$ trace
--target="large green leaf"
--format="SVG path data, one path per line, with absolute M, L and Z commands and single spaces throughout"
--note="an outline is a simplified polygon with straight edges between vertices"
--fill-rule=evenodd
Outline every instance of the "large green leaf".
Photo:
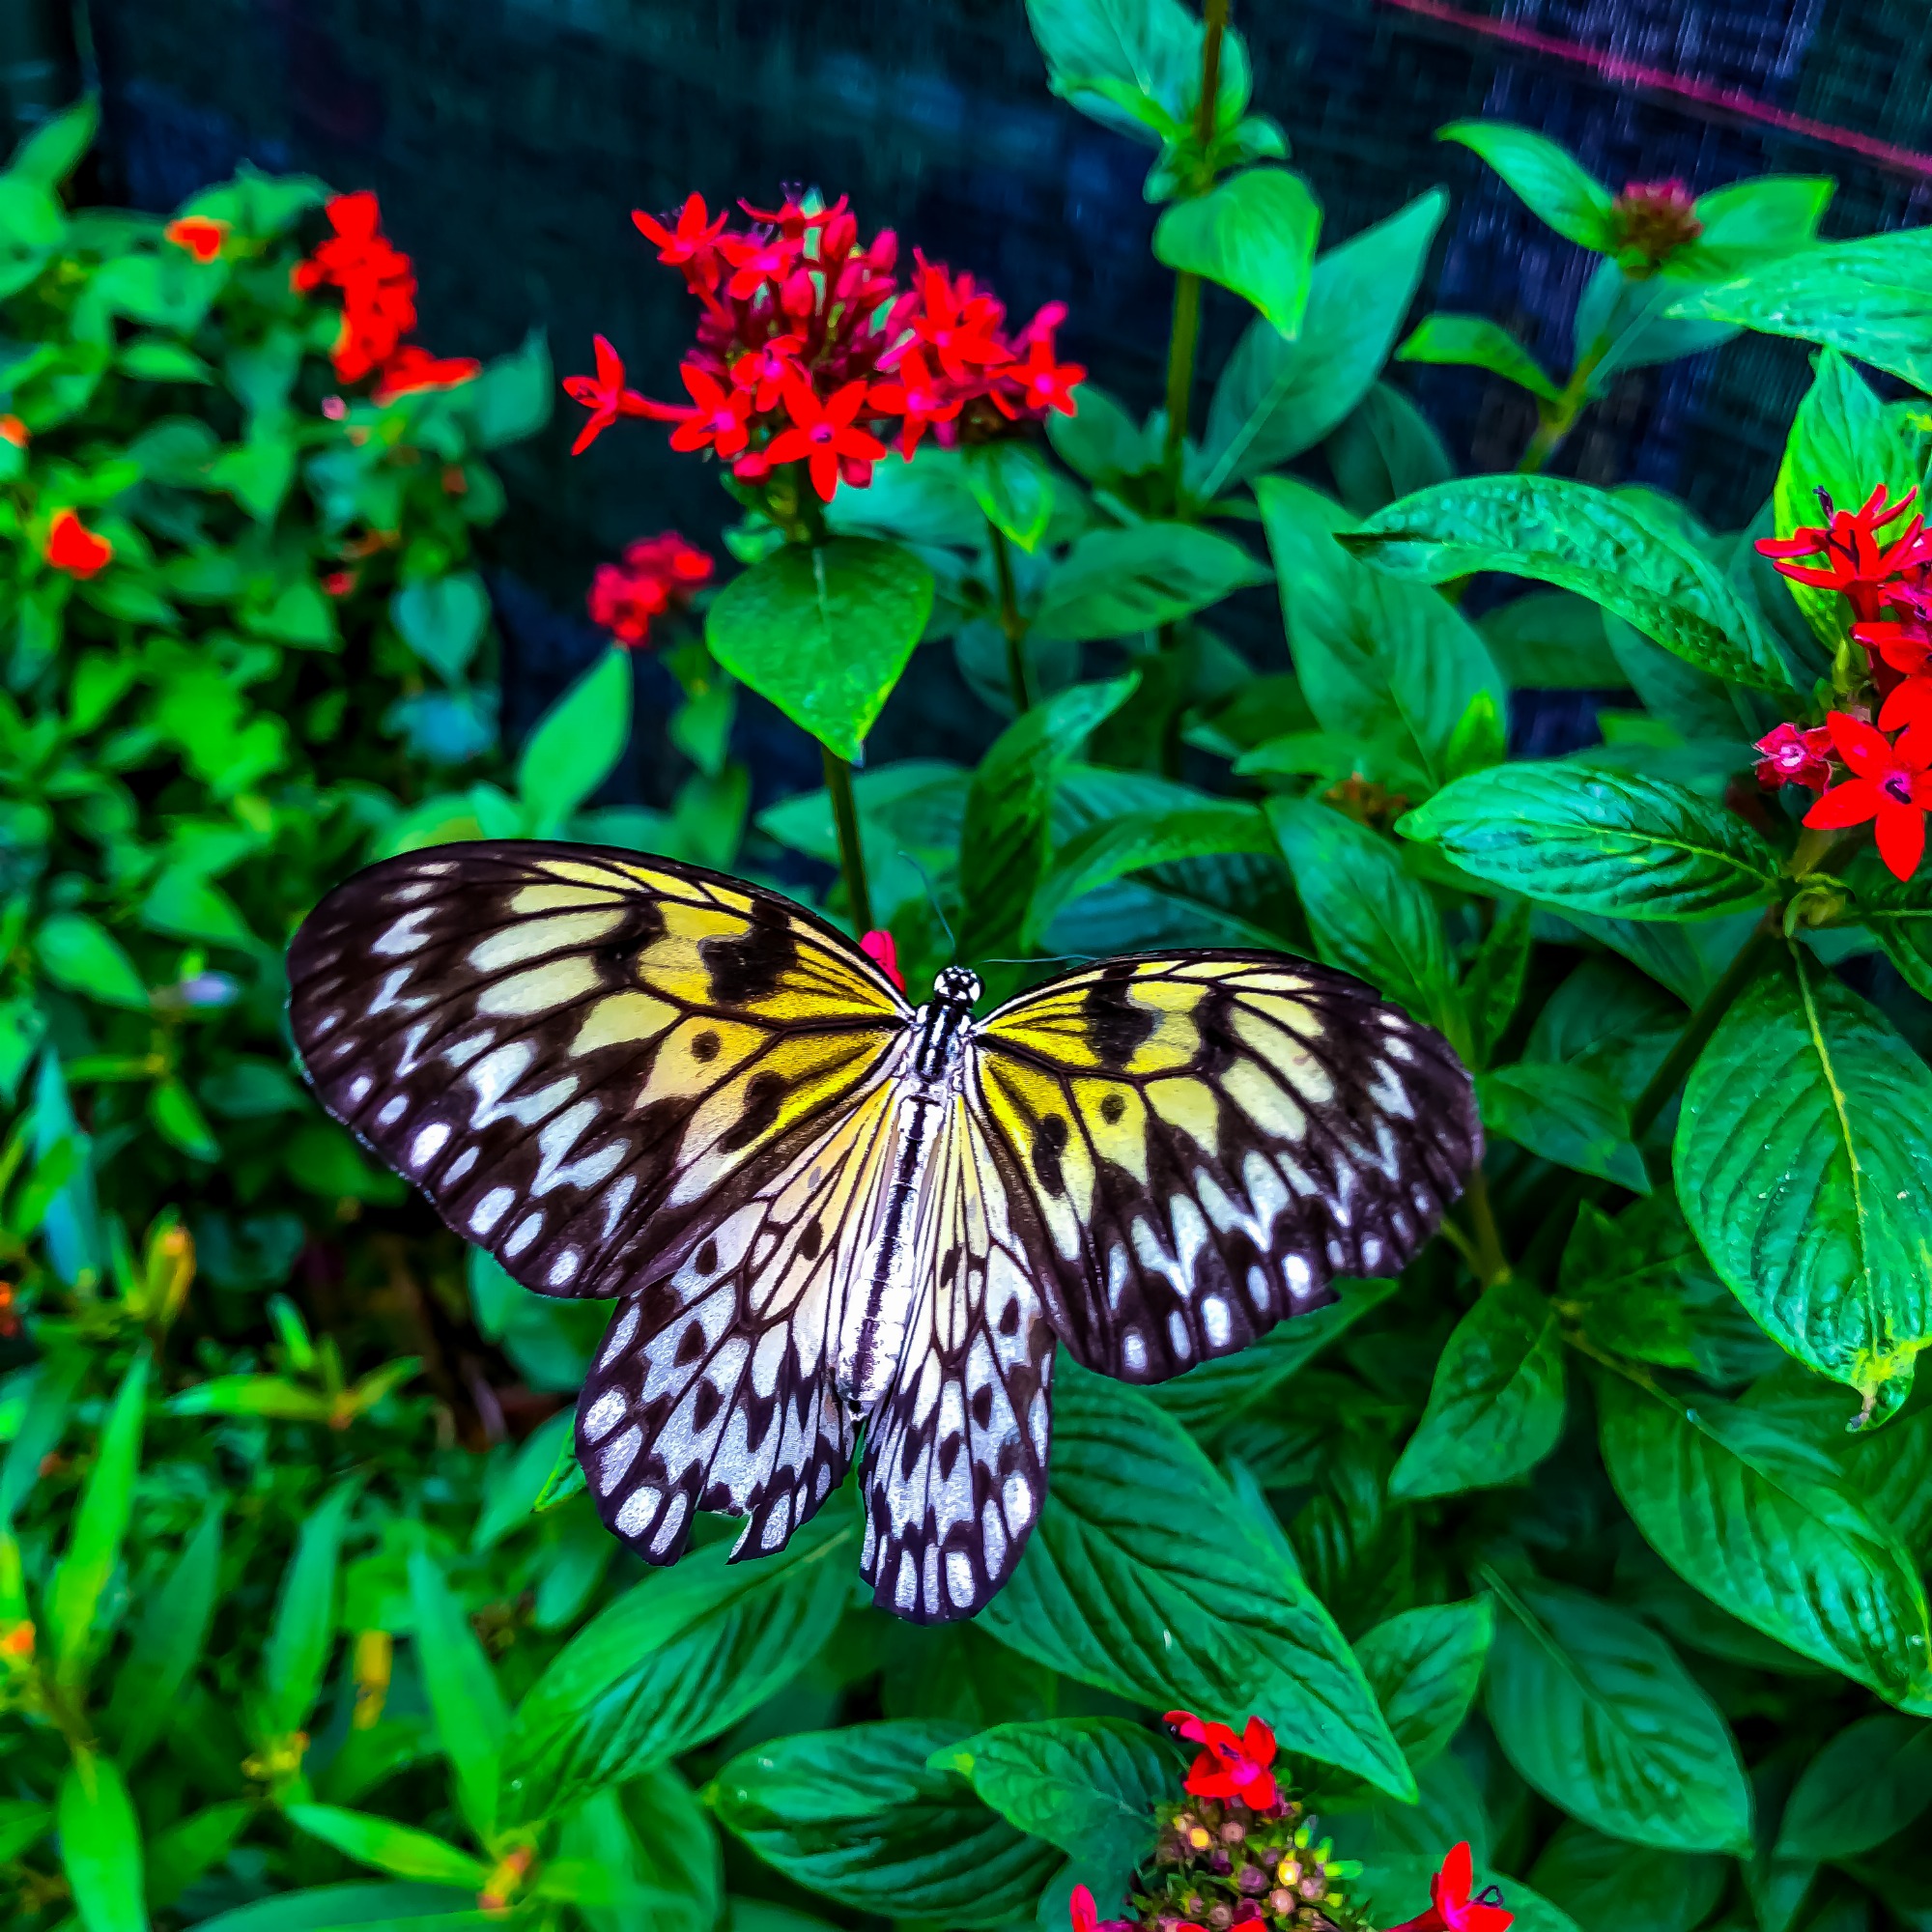
M 1246 298 L 1284 339 L 1297 335 L 1308 298 L 1314 249 L 1321 223 L 1321 207 L 1300 177 L 1277 166 L 1248 169 L 1222 181 L 1209 193 L 1177 202 L 1161 215 L 1151 242 L 1155 258 L 1179 271 L 1200 274 Z
M 755 1747 L 726 1763 L 706 1794 L 722 1821 L 760 1857 L 789 1879 L 867 1913 L 970 1927 L 1002 1925 L 1030 1917 L 1037 1894 L 1062 1860 L 1056 1847 L 1022 1833 L 980 1800 L 963 1776 L 930 1763 L 963 1739 L 966 1727 L 928 1720 L 901 1720 L 788 1736 Z
M 106 1718 L 107 1729 L 118 1741 L 117 1757 L 124 1766 L 131 1769 L 168 1727 L 177 1700 L 201 1657 L 215 1607 L 222 1545 L 222 1504 L 219 1498 L 211 1504 L 166 1577 L 144 1608 L 128 1658 L 116 1676 Z
M 145 1420 L 149 1363 L 145 1353 L 137 1357 L 123 1378 L 100 1435 L 97 1459 L 81 1492 L 69 1544 L 47 1592 L 45 1613 L 54 1673 L 63 1687 L 77 1688 L 87 1675 L 100 1599 L 121 1558 L 123 1542 L 130 1520 Z
M 1778 879 L 1778 858 L 1766 841 L 1737 817 L 1678 783 L 1556 762 L 1501 765 L 1462 778 L 1398 823 L 1403 836 L 1432 841 L 1464 870 L 1496 886 L 1562 908 L 1622 919 L 1673 921 L 1740 909 L 1764 901 Z
M 838 756 L 854 761 L 925 627 L 934 595 L 933 574 L 920 558 L 895 543 L 843 535 L 820 546 L 787 545 L 730 582 L 713 601 L 706 617 L 706 640 L 717 662 L 772 702 Z
M 148 1009 L 149 993 L 137 969 L 117 940 L 97 921 L 83 912 L 56 912 L 41 923 L 33 943 L 42 968 L 54 984 L 109 1005 L 138 1010 Z
M 412 1622 L 418 1663 L 443 1752 L 450 1764 L 462 1814 L 479 1842 L 489 1843 L 495 1831 L 501 1755 L 508 1720 L 502 1695 L 485 1651 L 434 1559 L 420 1547 L 410 1554 L 409 1573 Z
M 1499 324 L 1480 316 L 1439 313 L 1427 316 L 1396 353 L 1396 360 L 1440 365 L 1481 367 L 1519 385 L 1545 403 L 1558 404 L 1562 392 L 1524 347 Z
M 404 1878 L 481 1890 L 490 1876 L 490 1867 L 445 1839 L 378 1815 L 331 1805 L 302 1803 L 287 1806 L 289 1821 L 355 1860 Z
M 476 1890 L 396 1881 L 374 1883 L 363 1881 L 310 1888 L 272 1895 L 198 1921 L 194 1932 L 389 1932 L 389 1928 L 419 1923 L 425 1932 L 466 1932 L 473 1925 L 483 1932 L 493 1923 L 501 1923 L 500 1916 L 472 1911 Z
M 1932 1339 L 1932 1243 L 1928 1243 L 1927 1203 L 1932 1203 L 1932 1149 L 1922 1124 L 1932 1118 L 1932 1072 L 1877 1010 L 1800 952 L 1788 970 L 1769 976 L 1739 1000 L 1705 1049 L 1687 1082 L 1675 1145 L 1676 1186 L 1688 1221 L 1722 1278 L 1770 1335 L 1817 1371 L 1858 1388 L 1881 1415 L 1904 1399 L 1917 1352 Z
M 119 1770 L 111 1760 L 81 1749 L 70 1765 L 62 1780 L 57 1809 L 62 1863 L 81 1926 L 88 1932 L 146 1932 L 150 1922 L 144 1899 L 143 1849 L 139 1822 Z
M 1151 521 L 1124 527 L 1094 529 L 1079 538 L 1049 577 L 1031 630 L 1038 638 L 1088 640 L 1132 635 L 1179 620 L 1224 599 L 1237 589 L 1267 582 L 1267 570 L 1236 542 L 1199 526 Z
M 1270 1722 L 1286 1747 L 1354 1772 L 1402 1799 L 1413 1796 L 1413 1780 L 1356 1662 L 1330 1617 L 1284 1553 L 1282 1539 L 1256 1526 L 1182 1427 L 1137 1393 L 1067 1364 L 1056 1376 L 1054 1435 L 1048 1501 L 1025 1555 L 1006 1587 L 980 1614 L 980 1625 L 1011 1647 L 1069 1676 L 1158 1710 L 1177 1705 L 1230 1719 L 1259 1713 Z
M 1602 1074 L 1581 1065 L 1523 1061 L 1477 1075 L 1477 1094 L 1485 1128 L 1558 1165 L 1612 1181 L 1638 1194 L 1649 1194 L 1651 1184 L 1640 1153 L 1632 1139 L 1628 1107 L 1610 1081 Z
M 1152 1732 L 1118 1718 L 1068 1718 L 1004 1724 L 980 1733 L 940 1753 L 935 1762 L 963 1776 L 982 1800 L 1017 1829 L 1043 1839 L 1091 1865 L 1126 1872 L 1138 1866 L 1153 1848 L 1155 1806 L 1172 1796 L 1183 1767 L 1174 1747 Z
M 1932 1805 L 1932 1724 L 1885 1712 L 1861 1719 L 1835 1735 L 1804 1768 L 1785 1804 L 1776 1851 L 1782 1860 L 1812 1861 L 1849 1858 L 1874 1849 L 1907 1828 Z
M 1798 410 L 1783 453 L 1774 494 L 1774 513 L 1778 535 L 1829 522 L 1816 494 L 1822 489 L 1839 508 L 1856 509 L 1883 483 L 1892 503 L 1900 502 L 1920 480 L 1918 464 L 1894 417 L 1840 354 L 1829 348 L 1819 359 L 1815 379 Z M 1784 584 L 1820 639 L 1833 650 L 1849 638 L 1848 604 L 1839 593 L 1785 578 Z M 1894 536 L 1906 527 L 1903 518 L 1890 528 Z
M 272 1738 L 307 1728 L 336 1634 L 341 1545 L 358 1490 L 356 1477 L 340 1482 L 303 1520 L 294 1554 L 283 1576 L 275 1612 L 263 1657 L 264 1689 L 263 1717 Z
M 1505 1608 L 1491 1656 L 1486 1711 L 1505 1752 L 1526 1780 L 1558 1806 L 1616 1837 L 1669 1850 L 1745 1852 L 1750 1846 L 1750 1795 L 1733 1740 L 1717 1706 L 1688 1674 L 1662 1638 L 1620 1610 L 1575 1591 L 1526 1580 L 1500 1591 Z
M 1671 315 L 1729 322 L 1765 333 L 1796 337 L 1826 344 L 1902 379 L 1921 390 L 1932 389 L 1932 228 L 1918 228 L 1808 249 L 1741 277 L 1689 294 L 1672 306 Z
M 1437 188 L 1316 259 L 1297 338 L 1291 343 L 1260 318 L 1244 333 L 1222 372 L 1211 400 L 1203 450 L 1202 495 L 1211 497 L 1228 486 L 1287 462 L 1332 433 L 1361 403 L 1380 371 L 1420 282 L 1432 242 L 1447 208 L 1447 196 Z
M 1724 1890 L 1728 1868 L 1722 1860 L 1706 1855 L 1674 1854 L 1648 1847 L 1637 1849 L 1573 1821 L 1563 1824 L 1546 1846 L 1528 1874 L 1541 1893 L 1574 1919 L 1582 1932 L 1626 1932 L 1636 1923 L 1649 1932 L 1689 1932 L 1705 1922 Z
M 1451 123 L 1438 130 L 1437 139 L 1458 142 L 1478 154 L 1510 186 L 1531 211 L 1565 239 L 1603 254 L 1616 251 L 1619 238 L 1609 190 L 1588 174 L 1563 147 L 1530 128 L 1501 121 L 1488 119 Z
M 630 736 L 634 679 L 630 654 L 613 645 L 577 681 L 537 724 L 520 756 L 516 780 L 528 816 L 527 832 L 532 837 L 555 837 L 570 816 L 611 776 Z
M 793 1537 L 782 1551 L 753 1564 L 729 1565 L 727 1544 L 714 1544 L 639 1584 L 602 1610 L 557 1655 L 518 1705 L 505 1745 L 502 1804 L 506 1814 L 531 1821 L 566 1810 L 591 1790 L 640 1774 L 725 1731 L 809 1664 L 827 1641 L 848 1600 L 857 1526 L 849 1512 L 835 1502 Z
M 1721 569 L 1639 493 L 1613 493 L 1563 478 L 1504 475 L 1454 481 L 1419 491 L 1368 520 L 1349 543 L 1380 569 L 1433 584 L 1490 569 L 1537 580 L 1585 596 L 1679 656 L 1720 676 L 1768 691 L 1788 692 L 1792 682 L 1774 641 L 1755 612 L 1736 596 Z
M 1356 1654 L 1409 1764 L 1419 1769 L 1442 1753 L 1473 1705 L 1493 1635 L 1494 1614 L 1491 1599 L 1483 1597 L 1460 1603 L 1424 1605 L 1402 1612 L 1369 1630 L 1355 1644 Z
M 1390 1494 L 1409 1500 L 1514 1481 L 1554 1448 L 1565 1416 L 1563 1352 L 1555 1308 L 1529 1285 L 1513 1276 L 1488 1289 L 1455 1328 L 1438 1360 L 1423 1417 L 1390 1478 Z
M 1699 1395 L 1693 1405 L 1612 1374 L 1600 1381 L 1599 1402 L 1604 1461 L 1620 1496 L 1649 1542 L 1682 1576 L 1728 1613 L 1899 1701 L 1932 1694 L 1932 1629 L 1917 1566 L 1896 1537 L 1877 1521 L 1830 1460 L 1769 1416 Z
M 472 571 L 462 571 L 409 584 L 395 591 L 390 601 L 391 619 L 413 651 L 451 683 L 462 677 L 481 642 L 489 620 L 489 599 L 481 577 Z

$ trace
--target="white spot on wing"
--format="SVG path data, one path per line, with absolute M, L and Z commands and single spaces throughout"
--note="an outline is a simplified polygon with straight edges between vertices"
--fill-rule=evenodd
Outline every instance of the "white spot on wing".
M 488 1236 L 515 1201 L 516 1195 L 512 1189 L 500 1186 L 492 1189 L 482 1197 L 470 1213 L 469 1224 L 472 1232 L 481 1236 Z

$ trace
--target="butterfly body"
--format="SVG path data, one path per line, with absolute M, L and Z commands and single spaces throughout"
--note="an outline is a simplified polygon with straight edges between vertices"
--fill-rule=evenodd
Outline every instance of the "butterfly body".
M 977 1018 L 978 978 L 949 967 L 917 1010 L 848 939 L 806 910 L 739 881 L 631 853 L 518 841 L 435 848 L 369 867 L 325 900 L 291 947 L 292 1027 L 322 1101 L 528 1288 L 619 1301 L 579 1405 L 579 1453 L 603 1520 L 648 1561 L 674 1561 L 700 1509 L 745 1517 L 737 1556 L 776 1550 L 842 1481 L 864 1430 L 865 1570 L 882 1605 L 920 1621 L 969 1615 L 1011 1574 L 1045 1496 L 1055 1352 L 1129 1381 L 1156 1381 L 1245 1346 L 1279 1321 L 1331 1300 L 1333 1274 L 1393 1272 L 1427 1237 L 1481 1145 L 1468 1076 L 1440 1038 L 1342 974 L 1274 953 L 1179 952 L 1115 960 L 1068 974 Z

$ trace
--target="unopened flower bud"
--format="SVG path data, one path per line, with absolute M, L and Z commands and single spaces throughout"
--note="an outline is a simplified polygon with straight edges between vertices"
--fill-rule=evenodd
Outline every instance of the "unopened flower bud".
M 1326 1891 L 1328 1882 L 1325 1873 L 1318 1868 L 1310 1871 L 1301 1879 L 1297 1889 L 1302 1897 L 1311 1900 L 1320 1900 Z
M 1212 1932 L 1224 1932 L 1233 1923 L 1234 1916 L 1232 1908 L 1225 1904 L 1216 1904 L 1208 1912 L 1206 1922 Z
M 1211 1833 L 1205 1828 L 1196 1824 L 1187 1833 L 1187 1839 L 1190 1845 L 1198 1850 L 1205 1849 L 1213 1842 Z
M 1285 1889 L 1279 1888 L 1269 1893 L 1267 1901 L 1270 1910 L 1278 1915 L 1286 1915 L 1293 1909 L 1297 1902 L 1293 1892 Z
M 1238 1874 L 1237 1885 L 1245 1892 L 1258 1894 L 1266 1889 L 1268 1884 L 1268 1875 L 1264 1867 L 1246 1864 Z
M 1236 1819 L 1230 1819 L 1221 1826 L 1220 1834 L 1222 1841 L 1228 1844 L 1237 1844 L 1242 1842 L 1246 1835 L 1246 1828 Z

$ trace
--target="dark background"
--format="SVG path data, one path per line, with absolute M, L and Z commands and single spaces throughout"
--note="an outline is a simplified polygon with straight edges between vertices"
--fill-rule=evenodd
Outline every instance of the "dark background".
M 95 185 L 102 197 L 164 211 L 243 160 L 380 192 L 388 234 L 416 260 L 424 342 L 440 353 L 492 355 L 544 327 L 560 374 L 589 367 L 592 331 L 611 336 L 646 392 L 672 396 L 691 306 L 629 223 L 630 209 L 668 210 L 696 186 L 715 209 L 795 183 L 849 194 L 866 232 L 882 225 L 992 285 L 1019 314 L 1054 298 L 1070 305 L 1062 347 L 1139 411 L 1159 399 L 1171 280 L 1147 250 L 1154 214 L 1139 191 L 1152 152 L 1104 130 L 1051 97 L 1018 0 L 14 0 L 0 12 L 0 79 L 19 123 L 98 73 L 105 114 Z M 1591 259 L 1543 229 L 1467 151 L 1433 139 L 1442 123 L 1479 114 L 1522 121 L 1566 143 L 1608 184 L 1678 175 L 1696 192 L 1763 171 L 1832 173 L 1841 182 L 1827 232 L 1861 233 L 1932 220 L 1932 162 L 1881 161 L 1639 86 L 1378 0 L 1236 0 L 1256 71 L 1256 105 L 1279 120 L 1325 210 L 1324 242 L 1341 240 L 1438 182 L 1454 195 L 1419 305 L 1482 311 L 1514 327 L 1559 376 L 1568 365 L 1569 316 Z M 1453 0 L 1500 26 L 1667 71 L 1908 150 L 1932 149 L 1932 6 L 1913 0 Z M 493 538 L 511 741 L 602 642 L 580 613 L 591 568 L 632 537 L 672 526 L 708 544 L 735 509 L 699 464 L 668 453 L 657 426 L 626 423 L 576 461 L 566 454 L 582 413 L 563 400 L 539 441 L 505 453 L 513 512 Z M 1627 376 L 1574 438 L 1554 467 L 1597 480 L 1637 479 L 1681 492 L 1714 525 L 1739 527 L 1764 498 L 1806 367 L 1803 345 L 1748 336 L 1700 358 Z M 1409 368 L 1398 375 L 1469 468 L 1513 464 L 1532 424 L 1526 398 L 1477 371 Z M 923 651 L 874 738 L 876 752 L 970 754 L 996 727 L 940 650 Z M 752 719 L 760 795 L 814 781 L 809 745 Z M 1244 319 L 1237 302 L 1210 289 L 1203 368 L 1210 378 Z M 1247 623 L 1242 643 L 1280 660 L 1279 627 Z

